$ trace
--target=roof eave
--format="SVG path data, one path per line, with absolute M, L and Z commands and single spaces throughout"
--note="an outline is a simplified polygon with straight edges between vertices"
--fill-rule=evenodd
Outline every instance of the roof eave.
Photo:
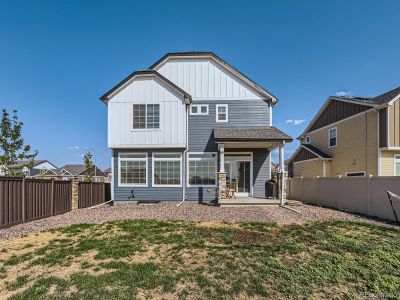
M 190 104 L 192 100 L 191 95 L 176 85 L 168 79 L 154 70 L 144 70 L 140 71 L 136 71 L 132 73 L 119 83 L 116 85 L 102 96 L 99 99 L 107 105 L 109 100 L 117 93 L 119 89 L 120 89 L 128 82 L 138 76 L 153 76 L 158 78 L 166 84 L 175 90 L 183 96 L 186 104 Z

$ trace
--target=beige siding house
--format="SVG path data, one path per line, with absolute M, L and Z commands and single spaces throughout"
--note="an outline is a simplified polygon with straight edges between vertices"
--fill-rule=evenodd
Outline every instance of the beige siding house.
M 289 161 L 292 171 L 293 177 L 338 176 L 364 176 L 368 175 L 379 176 L 400 176 L 400 87 L 373 98 L 345 97 L 329 97 L 323 106 L 305 130 L 298 138 L 301 144 Z

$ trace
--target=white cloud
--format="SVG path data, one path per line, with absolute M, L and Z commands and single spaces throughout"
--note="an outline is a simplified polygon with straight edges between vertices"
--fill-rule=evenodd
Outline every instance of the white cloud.
M 81 148 L 78 146 L 68 146 L 68 150 L 77 150 Z
M 337 93 L 336 91 L 336 96 L 345 97 L 351 96 L 353 93 L 350 91 L 338 91 Z
M 307 120 L 305 119 L 289 119 L 284 122 L 288 124 L 293 124 L 294 126 L 299 125 L 305 122 Z

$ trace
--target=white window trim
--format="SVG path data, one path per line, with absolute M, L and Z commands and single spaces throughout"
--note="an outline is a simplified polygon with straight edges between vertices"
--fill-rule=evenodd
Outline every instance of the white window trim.
M 194 104 L 196 105 L 191 105 L 190 110 L 190 115 L 208 115 L 209 113 L 209 105 L 207 104 Z M 198 110 L 197 113 L 193 113 L 192 110 L 193 107 L 197 107 Z M 201 107 L 206 107 L 206 113 L 201 113 Z
M 366 176 L 366 172 L 364 171 L 350 171 L 352 172 L 347 172 L 345 173 L 346 177 L 350 174 L 359 173 L 363 173 L 363 176 Z M 349 176 L 352 177 L 363 177 L 361 176 Z
M 310 144 L 311 142 L 311 137 L 310 136 L 306 136 L 305 141 L 306 144 Z
M 216 107 L 216 122 L 228 122 L 228 114 L 229 116 L 228 109 L 228 104 L 217 104 Z M 218 117 L 218 108 L 221 107 L 225 107 L 226 109 L 226 120 L 219 120 Z
M 161 103 L 132 103 L 131 108 L 131 114 L 130 131 L 139 132 L 162 131 L 161 130 L 161 115 L 162 117 L 161 110 Z M 159 106 L 159 128 L 147 128 L 147 105 L 152 105 L 154 104 L 158 104 Z M 142 104 L 146 106 L 145 113 L 145 122 L 146 128 L 133 128 L 134 116 L 133 117 L 134 111 L 133 105 L 138 105 Z
M 398 175 L 396 175 L 396 170 L 397 170 L 396 166 L 397 162 L 400 163 L 400 154 L 395 154 L 394 157 L 394 171 L 393 176 L 400 176 L 400 174 Z
M 148 187 L 148 153 L 142 152 L 134 152 L 130 153 L 124 152 L 118 154 L 118 186 L 121 187 Z M 145 184 L 124 183 L 121 183 L 121 160 L 126 161 L 145 161 L 146 163 L 146 175 L 145 180 L 146 180 Z M 130 155 L 128 154 L 135 155 L 145 155 L 145 158 L 121 158 L 120 156 L 121 154 L 126 155 Z
M 152 187 L 182 187 L 182 153 L 180 152 L 153 152 L 152 155 Z M 175 185 L 163 184 L 155 184 L 154 171 L 154 165 L 155 160 L 160 161 L 180 161 L 180 183 L 179 185 L 173 184 Z M 154 155 L 161 155 L 166 154 L 179 154 L 179 158 L 154 158 Z
M 217 186 L 218 176 L 218 156 L 217 158 L 218 153 L 216 152 L 187 152 L 186 161 L 186 181 L 187 187 L 215 187 Z M 216 184 L 214 185 L 210 185 L 194 184 L 190 184 L 189 181 L 189 160 L 201 160 L 201 158 L 195 158 L 189 159 L 189 154 L 215 154 L 215 164 Z
M 335 127 L 328 130 L 328 146 L 329 148 L 333 148 L 337 146 L 338 142 L 338 140 L 337 127 Z M 336 144 L 333 146 L 330 145 L 330 132 L 333 130 L 335 130 L 336 134 Z

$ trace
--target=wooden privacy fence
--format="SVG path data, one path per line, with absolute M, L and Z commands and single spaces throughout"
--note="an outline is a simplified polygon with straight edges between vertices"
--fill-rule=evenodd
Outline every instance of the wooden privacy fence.
M 78 191 L 78 208 L 83 208 L 92 206 L 100 204 L 110 200 L 110 183 L 84 182 L 79 182 Z
M 64 213 L 71 210 L 72 196 L 72 186 L 70 181 L 63 181 L 36 179 L 28 179 L 16 177 L 0 177 L 0 228 L 11 226 L 24 222 L 48 217 L 54 215 Z
M 400 177 L 389 177 L 385 176 L 375 177 L 342 177 L 292 178 L 288 180 L 287 187 L 287 198 L 300 201 L 357 213 L 379 217 L 384 219 L 395 220 L 394 214 L 387 196 L 386 191 L 390 191 L 396 194 L 400 195 Z

